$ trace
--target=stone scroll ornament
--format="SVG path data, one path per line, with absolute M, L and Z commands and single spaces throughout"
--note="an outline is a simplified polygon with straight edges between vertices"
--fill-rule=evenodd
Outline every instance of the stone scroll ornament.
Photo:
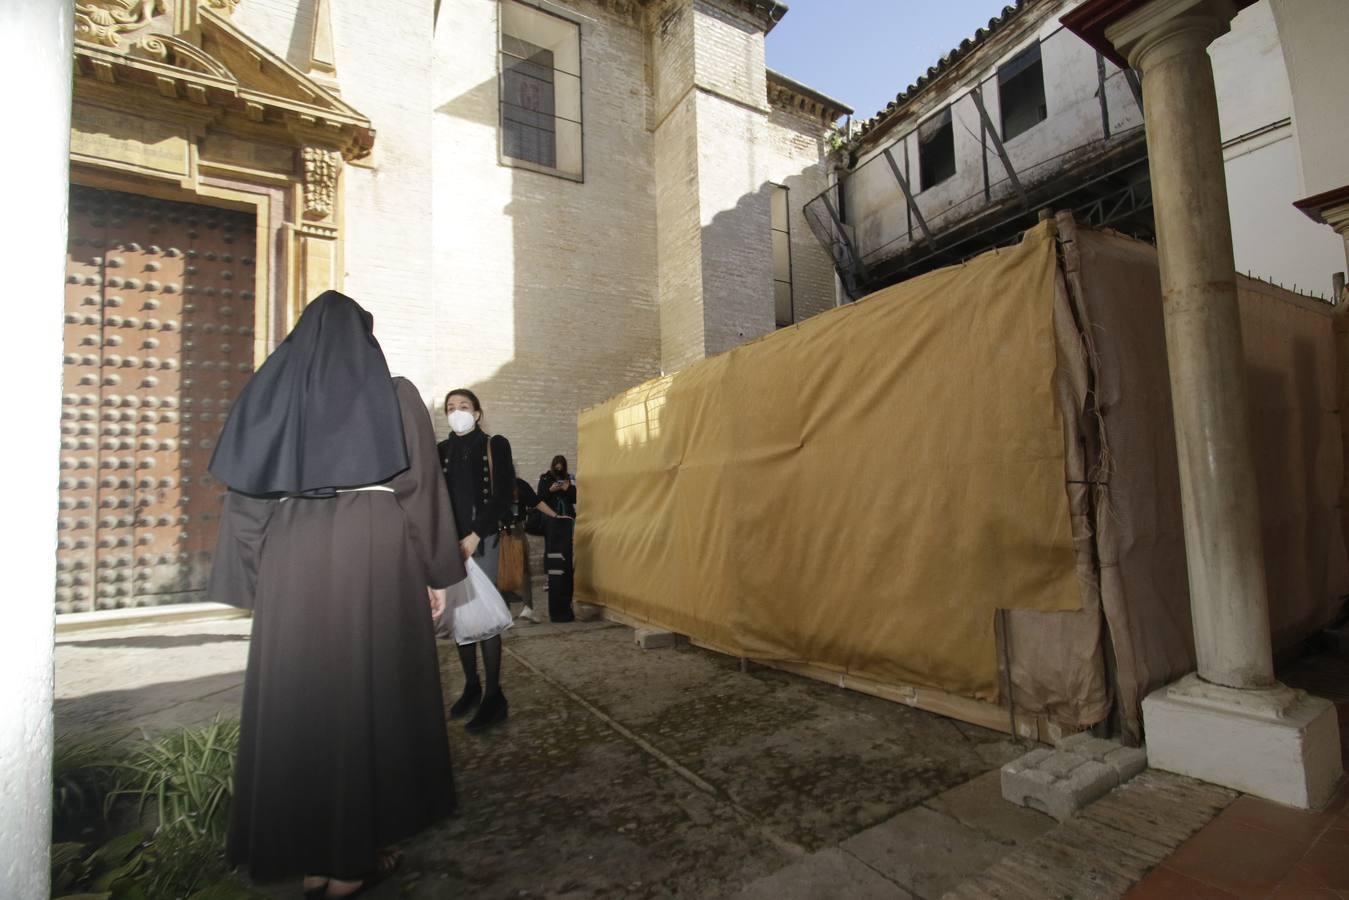
M 336 185 L 340 160 L 340 155 L 337 151 L 314 147 L 306 147 L 304 151 L 304 182 L 305 214 L 307 218 L 325 219 L 333 214 Z
M 76 3 L 74 15 L 76 38 L 115 48 L 121 46 L 121 35 L 145 28 L 154 18 L 166 12 L 166 0 L 80 0 Z M 242 0 L 198 0 L 209 9 L 229 16 Z
M 141 29 L 150 23 L 153 18 L 165 11 L 164 0 L 85 0 L 75 5 L 75 22 L 77 38 L 112 47 L 118 47 L 123 34 Z

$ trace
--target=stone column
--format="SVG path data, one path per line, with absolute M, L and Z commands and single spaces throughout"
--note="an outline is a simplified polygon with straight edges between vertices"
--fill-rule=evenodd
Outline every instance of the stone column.
M 23 440 L 6 442 L 5 469 L 13 475 L 6 487 L 7 505 L 19 515 L 5 537 L 5 587 L 10 597 L 0 638 L 0 758 L 0 892 L 9 897 L 49 897 L 55 563 L 63 339 L 62 325 L 71 119 L 73 0 L 27 0 L 0 3 L 0 31 L 8 45 L 0 58 L 0 81 L 11 86 L 8 96 L 10 122 L 22 124 L 22 132 L 7 140 L 0 154 L 8 180 L 6 197 L 11 221 L 5 245 L 11 261 L 6 288 L 15 301 L 9 305 L 7 326 L 15 337 L 5 357 L 11 391 L 7 399 L 7 419 L 22 430 Z
M 1199 676 L 1210 682 L 1235 688 L 1268 687 L 1274 682 L 1255 466 L 1251 445 L 1232 240 L 1214 80 L 1206 46 L 1228 30 L 1228 21 L 1199 4 L 1180 15 L 1138 25 L 1143 31 L 1129 47 L 1129 63 L 1142 73 L 1149 161 L 1157 232 L 1170 375 L 1177 440 L 1191 600 Z
M 1231 0 L 1150 0 L 1107 25 L 1104 36 L 1141 72 L 1176 434 L 1198 673 L 1149 696 L 1142 705 L 1151 764 L 1301 807 L 1317 806 L 1329 798 L 1340 776 L 1338 729 L 1332 704 L 1279 685 L 1274 679 L 1255 466 L 1252 454 L 1226 183 L 1213 74 L 1206 46 L 1227 31 L 1238 6 Z

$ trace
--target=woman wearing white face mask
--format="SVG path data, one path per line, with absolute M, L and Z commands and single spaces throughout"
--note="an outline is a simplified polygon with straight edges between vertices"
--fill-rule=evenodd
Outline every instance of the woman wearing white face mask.
M 510 520 L 516 476 L 509 441 L 501 435 L 489 436 L 480 427 L 482 408 L 477 396 L 469 389 L 457 389 L 447 394 L 444 407 L 453 434 L 438 444 L 441 465 L 458 528 L 461 553 L 466 558 L 472 556 L 479 567 L 495 582 L 498 569 L 500 529 Z M 461 718 L 477 707 L 477 713 L 466 727 L 475 733 L 507 719 L 508 705 L 499 683 L 502 648 L 499 635 L 477 644 L 459 645 L 458 650 L 466 681 L 464 691 L 450 709 L 451 719 Z M 476 659 L 479 645 L 482 649 L 486 685 L 479 681 Z

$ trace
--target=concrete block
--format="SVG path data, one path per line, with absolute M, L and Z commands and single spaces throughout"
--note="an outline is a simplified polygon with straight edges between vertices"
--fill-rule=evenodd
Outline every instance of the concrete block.
M 1146 697 L 1143 704 L 1148 760 L 1152 767 L 1214 783 L 1300 809 L 1318 809 L 1330 799 L 1343 772 L 1336 708 L 1330 701 L 1280 686 L 1265 691 L 1237 690 L 1206 683 L 1191 675 Z
M 1148 764 L 1147 753 L 1145 747 L 1125 747 L 1121 746 L 1107 754 L 1102 761 L 1117 772 L 1119 783 L 1123 784 L 1145 771 Z
M 677 646 L 685 641 L 685 637 L 672 632 L 650 628 L 635 628 L 634 633 L 636 642 L 643 650 L 663 649 Z
M 1118 773 L 1119 783 L 1124 784 L 1147 768 L 1147 754 L 1144 748 L 1125 747 L 1117 741 L 1098 738 L 1084 732 L 1067 737 L 1057 743 L 1057 748 L 1061 751 L 1071 752 L 1108 765 Z
M 573 609 L 576 619 L 580 621 L 599 621 L 603 616 L 603 607 L 578 601 L 573 601 Z
M 1048 773 L 1056 779 L 1064 779 L 1088 761 L 1088 757 L 1068 751 L 1059 751 L 1052 753 L 1039 764 L 1038 768 Z
M 1117 772 L 1108 765 L 1071 752 L 1037 750 L 1003 767 L 1001 780 L 1003 797 L 1010 802 L 1046 813 L 1061 821 L 1068 819 L 1077 811 L 1116 787 L 1119 782 Z

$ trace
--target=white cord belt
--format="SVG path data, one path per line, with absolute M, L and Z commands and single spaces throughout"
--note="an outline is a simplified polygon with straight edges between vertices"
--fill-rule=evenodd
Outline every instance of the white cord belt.
M 379 484 L 381 485 L 369 485 L 351 488 L 337 489 L 335 493 L 340 494 L 371 491 L 395 493 L 394 489 L 387 485 Z M 280 497 L 280 503 L 293 498 L 290 496 Z

